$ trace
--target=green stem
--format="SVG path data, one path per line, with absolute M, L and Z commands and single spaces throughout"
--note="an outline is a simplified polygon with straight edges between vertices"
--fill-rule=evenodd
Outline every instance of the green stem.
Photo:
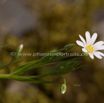
M 65 78 L 60 75 L 57 75 L 63 79 L 65 86 L 66 84 L 66 80 L 64 79 Z
M 7 74 L 0 74 L 0 78 L 3 78 L 10 79 L 23 81 L 28 80 L 32 80 L 38 78 L 47 76 L 47 74 L 35 76 L 20 76 Z
M 20 76 L 7 74 L 0 74 L 0 78 L 3 78 L 15 80 L 23 82 L 32 83 L 52 83 L 63 84 L 59 82 L 47 81 L 41 80 L 37 80 L 34 78 L 29 78 L 29 76 Z M 42 75 L 41 76 L 42 78 Z M 44 74 L 44 76 L 45 76 L 45 75 Z M 31 77 L 31 76 L 30 75 L 30 77 Z
M 31 76 L 25 76 L 31 78 L 32 79 L 41 78 L 42 77 L 49 76 L 49 74 L 43 74 L 43 75 Z
M 12 79 L 19 80 L 30 79 L 27 77 L 19 76 L 7 74 L 0 74 L 0 78 Z
M 7 78 L 8 79 L 9 78 L 9 74 L 0 74 L 0 78 Z

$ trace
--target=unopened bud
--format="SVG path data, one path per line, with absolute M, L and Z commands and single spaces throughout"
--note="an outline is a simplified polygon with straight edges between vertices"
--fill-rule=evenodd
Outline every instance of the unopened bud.
M 13 56 L 13 59 L 19 58 L 18 57 L 21 52 L 23 48 L 23 44 L 22 44 L 16 49 L 15 54 L 17 54 Z
M 22 43 L 19 47 L 19 52 L 21 52 L 23 48 L 23 44 Z
M 62 90 L 60 90 L 63 95 L 66 91 L 66 84 L 62 84 L 61 89 Z

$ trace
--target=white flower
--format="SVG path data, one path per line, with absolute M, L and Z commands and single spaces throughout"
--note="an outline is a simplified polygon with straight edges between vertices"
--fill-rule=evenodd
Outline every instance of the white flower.
M 85 34 L 86 40 L 85 42 L 84 38 L 80 35 L 79 36 L 82 41 L 82 42 L 78 40 L 76 42 L 79 46 L 83 47 L 82 50 L 84 52 L 88 53 L 89 56 L 93 59 L 94 59 L 94 54 L 97 58 L 102 59 L 102 55 L 103 57 L 104 55 L 103 53 L 98 51 L 99 50 L 104 50 L 104 41 L 99 41 L 94 44 L 94 43 L 97 38 L 97 33 L 95 33 L 91 36 L 93 37 L 90 37 L 90 34 L 87 30 Z
M 19 47 L 19 51 L 22 51 L 23 47 L 23 45 L 22 43 Z

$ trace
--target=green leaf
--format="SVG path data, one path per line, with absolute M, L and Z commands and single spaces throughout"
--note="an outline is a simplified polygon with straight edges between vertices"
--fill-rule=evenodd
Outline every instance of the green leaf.
M 55 64 L 53 63 L 47 63 L 53 60 L 52 58 L 51 60 L 51 56 L 47 56 L 47 54 L 43 56 L 40 60 L 36 60 L 34 61 L 28 62 L 14 69 L 11 73 L 11 74 L 15 74 L 15 75 L 19 74 L 23 74 L 23 73 L 28 71 L 32 69 L 34 69 L 38 67 L 40 67 L 46 65 Z M 51 51 L 48 53 L 54 53 L 57 51 L 55 50 Z
M 4 65 L 2 65 L 0 66 L 0 70 L 10 65 L 11 65 L 21 62 L 19 61 L 15 61 L 17 62 L 12 62 L 8 64 Z
M 56 50 L 56 49 L 49 52 L 44 55 L 40 60 L 42 62 L 51 62 L 56 60 L 63 59 L 71 56 L 67 56 L 65 53 L 59 52 L 63 50 L 68 52 L 75 44 L 69 44 L 65 46 L 63 46 L 65 47 L 60 50 Z M 53 54 L 54 55 L 49 55 L 49 54 Z
M 57 60 L 55 59 L 59 57 L 57 56 L 63 53 L 61 52 L 56 51 L 58 50 L 53 50 L 49 52 L 44 55 L 39 61 L 42 62 L 46 62 L 44 63 L 55 61 L 53 60 Z
M 46 63 L 39 61 L 41 60 L 36 60 L 34 61 L 28 62 L 20 66 L 19 66 L 13 70 L 12 70 L 10 74 L 12 74 L 19 75 L 24 73 L 30 70 L 35 69 L 39 67 L 46 66 L 46 65 L 50 65 L 58 63 L 59 62 Z M 74 60 L 78 60 L 82 57 L 77 57 L 79 58 L 70 59 L 74 61 Z M 57 60 L 57 59 L 58 58 L 54 59 Z M 61 61 L 60 60 L 60 62 L 61 62 Z
M 39 61 L 38 60 L 34 61 L 28 62 L 20 66 L 19 66 L 13 70 L 12 69 L 11 74 L 17 74 L 21 72 L 22 72 L 22 70 L 26 69 L 31 68 L 31 66 L 37 65 Z
M 29 75 L 28 77 L 24 76 L 19 76 L 13 75 L 9 75 L 8 78 L 11 79 L 23 82 L 34 83 L 52 83 L 63 84 L 59 82 L 48 81 L 42 80 L 38 80 L 29 78 Z
M 63 46 L 65 47 L 60 50 L 68 51 L 67 52 L 71 49 L 72 49 L 75 44 L 69 44 L 65 46 Z
M 71 56 L 60 55 L 62 54 L 63 54 L 63 53 L 56 50 L 53 50 L 51 51 L 47 53 L 39 60 L 29 62 L 22 65 L 14 69 L 11 73 L 12 74 L 19 75 L 24 73 L 32 69 L 34 69 L 38 67 L 49 65 L 58 63 L 54 61 L 62 59 L 69 57 Z M 68 44 L 70 45 L 66 45 L 62 50 L 67 50 L 71 49 L 74 45 L 75 44 Z M 78 60 L 76 59 L 71 59 L 74 60 Z M 49 55 L 52 54 L 54 55 Z
M 20 66 L 19 66 L 13 70 L 12 71 L 10 74 L 12 74 L 19 75 L 24 73 L 30 70 L 35 69 L 39 67 L 53 64 L 56 64 L 58 62 L 48 63 L 43 63 L 38 61 L 40 60 L 36 60 L 36 61 L 29 62 L 24 64 Z
M 4 45 L 6 46 L 1 46 L 0 49 L 1 49 L 12 45 Z
M 78 61 L 68 60 L 69 61 L 64 61 L 60 63 L 57 67 L 49 71 L 48 74 L 53 75 L 61 75 L 66 74 L 72 71 L 77 69 L 78 67 L 77 66 L 82 62 Z

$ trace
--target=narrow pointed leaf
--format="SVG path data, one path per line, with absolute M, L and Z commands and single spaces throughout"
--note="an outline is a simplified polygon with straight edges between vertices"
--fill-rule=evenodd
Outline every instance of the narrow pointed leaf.
M 50 75 L 61 75 L 66 74 L 72 71 L 77 69 L 77 66 L 82 62 L 78 61 L 72 61 L 68 60 L 70 61 L 65 61 L 60 63 L 57 67 L 53 69 L 48 72 Z
M 4 65 L 2 65 L 0 66 L 0 70 L 7 67 L 7 66 L 19 63 L 21 61 L 15 61 L 17 62 L 12 62 L 8 64 Z
M 71 49 L 72 49 L 75 44 L 69 44 L 65 46 L 63 46 L 65 47 L 60 50 L 68 51 L 67 52 Z
M 0 49 L 10 46 L 12 45 L 3 45 L 5 46 L 1 46 Z
M 34 83 L 54 83 L 61 84 L 63 83 L 50 81 L 40 80 L 32 79 L 28 77 L 24 76 L 19 76 L 11 75 L 10 74 L 9 79 L 11 79 L 23 82 Z

